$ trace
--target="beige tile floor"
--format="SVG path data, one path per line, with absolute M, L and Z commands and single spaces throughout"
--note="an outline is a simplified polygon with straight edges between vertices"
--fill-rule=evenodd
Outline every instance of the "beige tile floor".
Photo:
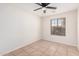
M 76 47 L 66 45 L 54 42 L 52 42 L 44 40 L 40 40 L 38 41 L 33 43 L 29 45 L 16 50 L 4 55 L 5 56 L 78 56 L 79 54 L 79 52 L 76 48 Z

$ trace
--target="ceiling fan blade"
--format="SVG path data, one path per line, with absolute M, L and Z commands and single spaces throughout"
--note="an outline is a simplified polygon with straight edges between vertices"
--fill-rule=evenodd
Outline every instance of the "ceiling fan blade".
M 42 7 L 38 8 L 33 11 L 36 11 L 42 9 Z
M 41 6 L 43 6 L 39 3 L 34 3 Z
M 46 5 L 49 5 L 51 3 L 46 3 Z
M 58 9 L 56 7 L 52 7 L 48 6 L 45 8 L 52 9 Z

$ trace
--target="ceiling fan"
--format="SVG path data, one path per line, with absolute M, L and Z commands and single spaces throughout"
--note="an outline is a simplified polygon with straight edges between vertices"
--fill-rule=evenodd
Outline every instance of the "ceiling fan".
M 36 4 L 40 6 L 41 6 L 41 7 L 34 10 L 35 11 L 42 9 L 44 14 L 45 12 L 46 14 L 46 9 L 58 9 L 55 7 L 47 6 L 51 3 L 34 3 Z

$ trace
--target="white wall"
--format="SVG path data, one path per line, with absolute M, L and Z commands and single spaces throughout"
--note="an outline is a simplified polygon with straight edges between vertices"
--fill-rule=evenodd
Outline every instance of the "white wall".
M 63 13 L 50 16 L 47 16 L 43 18 L 43 28 L 42 26 L 43 30 L 43 36 L 42 34 L 43 38 L 43 39 L 52 41 L 57 42 L 58 42 L 70 45 L 75 46 L 77 45 L 77 12 L 78 11 L 74 10 L 72 11 L 71 11 Z M 61 17 L 66 17 L 66 36 L 59 36 L 51 35 L 50 32 L 51 32 L 50 29 L 50 20 L 54 18 L 60 18 Z
M 35 41 L 40 39 L 40 18 L 37 16 L 36 16 L 33 14 L 27 11 L 25 11 L 21 9 L 14 7 L 10 4 L 0 4 L 0 53 L 4 53 L 5 52 L 16 48 L 24 44 L 28 44 Z
M 77 10 L 77 47 L 79 51 L 79 7 Z

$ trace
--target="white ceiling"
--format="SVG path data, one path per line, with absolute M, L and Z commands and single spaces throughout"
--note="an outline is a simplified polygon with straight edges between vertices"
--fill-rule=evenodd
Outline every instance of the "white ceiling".
M 57 7 L 57 9 L 55 10 L 51 9 L 47 9 L 47 13 L 45 15 L 42 10 L 34 11 L 32 10 L 39 8 L 40 6 L 36 4 L 32 3 L 25 3 L 19 4 L 21 3 L 17 4 L 13 4 L 13 6 L 15 6 L 19 8 L 24 9 L 26 11 L 27 11 L 37 14 L 35 15 L 43 16 L 47 16 L 59 13 L 67 12 L 68 11 L 76 9 L 79 7 L 79 3 L 52 3 L 48 6 Z

